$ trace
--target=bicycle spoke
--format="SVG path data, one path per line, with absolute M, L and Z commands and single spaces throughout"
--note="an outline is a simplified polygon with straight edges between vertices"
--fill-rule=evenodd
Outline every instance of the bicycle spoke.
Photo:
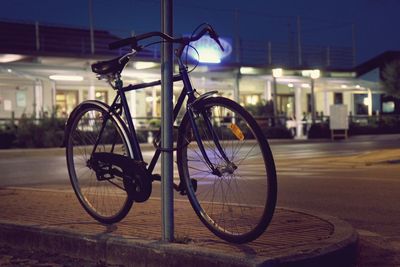
M 108 174 L 99 172 L 96 168 L 101 168 L 103 167 L 93 165 L 90 161 L 94 147 L 96 146 L 96 152 L 121 153 L 126 153 L 125 145 L 120 130 L 111 116 L 103 116 L 107 113 L 101 108 L 93 104 L 87 104 L 87 108 L 76 114 L 73 126 L 69 134 L 69 144 L 67 148 L 68 167 L 70 170 L 70 178 L 73 186 L 82 204 L 87 211 L 91 215 L 99 221 L 108 223 L 117 221 L 123 218 L 129 210 L 133 200 L 129 199 L 122 180 L 117 177 L 100 177 Z M 116 145 L 121 144 L 121 151 Z
M 268 185 L 276 176 L 270 176 L 267 172 L 273 162 L 266 161 L 263 153 L 270 153 L 267 143 L 262 141 L 263 135 L 254 121 L 243 108 L 234 104 L 229 100 L 220 98 L 216 100 L 205 100 L 204 110 L 202 114 L 208 114 L 203 120 L 196 119 L 202 144 L 209 159 L 216 171 L 212 172 L 208 167 L 205 159 L 196 142 L 191 142 L 178 153 L 178 157 L 181 161 L 180 173 L 188 184 L 191 178 L 197 179 L 197 192 L 188 192 L 189 198 L 198 215 L 209 229 L 219 236 L 229 241 L 242 242 L 252 240 L 260 235 L 268 224 L 276 202 L 268 202 Z M 220 123 L 227 113 L 231 114 L 231 123 L 236 125 L 236 131 L 228 125 Z M 210 119 L 214 134 L 206 127 L 200 127 L 206 124 L 204 119 Z M 186 124 L 188 134 L 192 130 L 191 123 Z M 254 169 L 259 163 L 261 168 Z M 215 143 L 219 142 L 220 147 Z

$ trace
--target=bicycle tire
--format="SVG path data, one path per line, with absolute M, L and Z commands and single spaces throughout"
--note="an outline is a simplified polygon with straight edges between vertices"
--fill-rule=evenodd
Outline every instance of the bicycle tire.
M 120 117 L 114 114 L 110 115 L 109 106 L 98 101 L 86 101 L 76 107 L 67 123 L 66 136 L 66 154 L 68 170 L 71 184 L 80 203 L 90 216 L 102 223 L 109 224 L 115 223 L 123 219 L 132 207 L 133 201 L 132 197 L 128 194 L 124 187 L 123 179 L 116 177 L 105 180 L 99 180 L 95 171 L 90 167 L 89 160 L 93 151 L 94 144 L 99 136 L 101 127 L 105 122 L 105 127 L 99 140 L 96 152 L 110 152 L 127 156 L 132 157 L 131 146 L 127 133 L 126 127 Z
M 195 121 L 208 157 L 215 166 L 222 170 L 227 168 L 210 134 L 206 129 L 204 119 L 201 114 L 207 114 L 211 122 L 222 147 L 230 161 L 234 163 L 238 168 L 231 173 L 225 171 L 221 177 L 212 173 L 202 156 L 194 137 L 190 119 L 188 113 L 184 116 L 179 132 L 178 140 L 177 161 L 180 178 L 186 187 L 186 192 L 193 208 L 200 219 L 209 230 L 219 237 L 229 242 L 236 243 L 245 243 L 256 239 L 265 231 L 271 220 L 275 209 L 277 194 L 277 181 L 274 160 L 268 143 L 259 126 L 255 120 L 245 109 L 235 102 L 229 99 L 221 97 L 211 97 L 200 100 L 196 105 Z M 231 120 L 225 124 L 224 120 Z M 226 116 L 230 113 L 230 118 Z

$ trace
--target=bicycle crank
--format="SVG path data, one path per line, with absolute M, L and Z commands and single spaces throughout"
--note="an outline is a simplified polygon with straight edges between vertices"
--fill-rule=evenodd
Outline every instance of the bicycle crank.
M 94 170 L 99 181 L 107 180 L 114 184 L 112 180 L 116 177 L 122 178 L 123 180 L 124 189 L 133 200 L 137 202 L 144 202 L 150 197 L 152 190 L 152 177 L 146 168 L 146 164 L 144 162 L 135 160 L 123 155 L 104 152 L 95 152 L 87 163 L 88 167 Z

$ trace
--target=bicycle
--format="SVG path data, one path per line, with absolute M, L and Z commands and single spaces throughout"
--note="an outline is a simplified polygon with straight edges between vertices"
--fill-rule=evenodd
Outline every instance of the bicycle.
M 198 96 L 189 79 L 189 71 L 182 58 L 185 49 L 194 41 L 207 34 L 223 49 L 217 34 L 210 25 L 205 25 L 196 35 L 196 31 L 189 37 L 174 38 L 160 32 L 151 32 L 120 40 L 110 44 L 110 50 L 130 46 L 132 51 L 114 59 L 93 64 L 91 69 L 99 78 L 104 79 L 116 90 L 116 95 L 111 105 L 94 100 L 84 101 L 73 110 L 66 124 L 65 141 L 67 163 L 71 184 L 82 206 L 93 218 L 102 223 L 109 224 L 116 223 L 125 217 L 135 202 L 144 202 L 151 196 L 153 181 L 161 181 L 161 176 L 152 172 L 162 150 L 157 137 L 154 142 L 155 152 L 149 165 L 144 161 L 125 93 L 132 90 L 136 90 L 161 84 L 160 80 L 147 83 L 123 85 L 121 78 L 121 72 L 132 56 L 146 47 L 155 43 L 168 42 L 178 44 L 175 54 L 179 68 L 179 74 L 173 76 L 173 81 L 183 81 L 183 88 L 174 108 L 173 117 L 175 121 L 187 96 L 185 113 L 178 127 L 178 138 L 175 147 L 180 184 L 174 184 L 174 189 L 183 195 L 187 195 L 194 210 L 206 227 L 217 236 L 229 242 L 242 243 L 251 241 L 259 237 L 265 230 L 271 221 L 276 204 L 277 190 L 276 174 L 274 160 L 268 143 L 255 119 L 241 106 L 232 100 L 216 95 L 217 91 L 208 92 Z M 160 37 L 160 41 L 143 46 L 138 43 L 153 37 Z

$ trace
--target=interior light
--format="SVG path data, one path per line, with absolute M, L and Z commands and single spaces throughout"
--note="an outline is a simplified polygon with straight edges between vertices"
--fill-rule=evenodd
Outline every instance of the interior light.
M 310 88 L 310 84 L 306 83 L 304 83 L 300 85 L 302 86 L 300 87 L 305 88 Z
M 135 69 L 141 70 L 142 69 L 146 69 L 153 68 L 157 66 L 157 63 L 153 62 L 139 61 L 138 62 L 134 62 L 133 64 Z
M 3 54 L 5 55 L 0 55 L 0 63 L 7 63 L 16 61 L 20 60 L 24 58 L 24 56 L 16 54 Z
M 289 88 L 293 88 L 294 86 L 294 84 L 293 83 L 289 83 L 288 86 Z
M 52 80 L 59 81 L 83 81 L 83 77 L 82 76 L 74 75 L 51 75 L 48 77 Z
M 360 85 L 357 84 L 356 87 L 357 89 L 361 88 Z
M 345 84 L 341 85 L 341 88 L 345 89 L 346 87 L 347 89 L 347 85 L 343 85 Z
M 12 72 L 12 69 L 7 69 L 7 72 L 10 73 Z

